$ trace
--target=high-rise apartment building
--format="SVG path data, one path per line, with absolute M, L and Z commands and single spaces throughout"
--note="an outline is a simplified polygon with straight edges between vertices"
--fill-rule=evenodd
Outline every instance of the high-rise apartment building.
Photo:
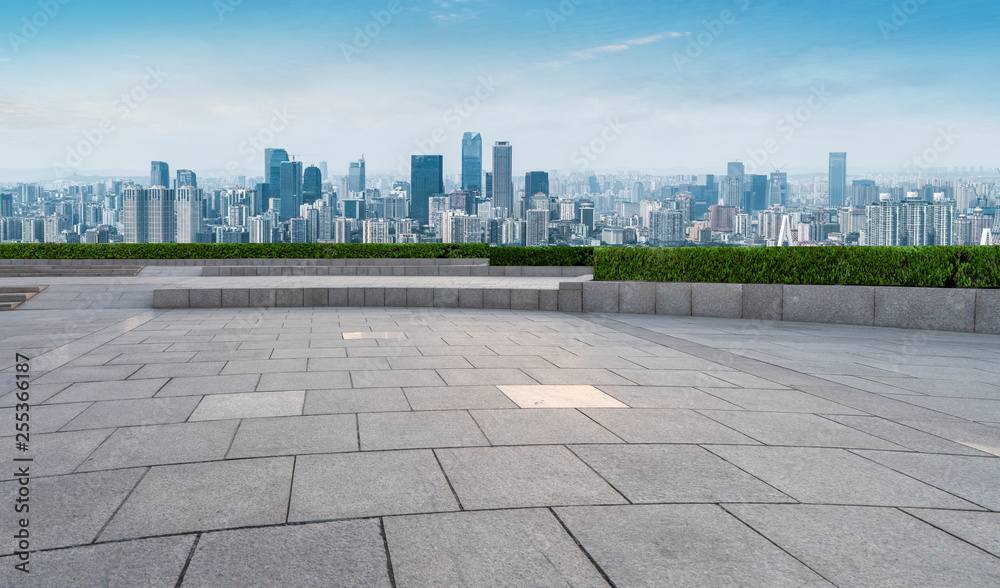
M 841 152 L 830 153 L 829 160 L 829 206 L 839 208 L 845 206 L 847 195 L 847 174 L 846 169 L 847 153 Z
M 13 217 L 13 194 L 5 193 L 0 195 L 0 217 L 4 217 L 6 218 Z
M 508 142 L 497 142 L 493 148 L 493 169 L 492 196 L 494 207 L 506 210 L 508 216 L 516 216 L 514 197 L 514 191 L 512 171 L 512 145 Z
M 124 227 L 124 243 L 168 243 L 175 242 L 176 234 L 174 199 L 174 190 L 159 186 L 147 189 L 135 186 L 130 186 L 123 189 L 123 203 L 122 220 Z
M 905 239 L 903 230 L 901 202 L 889 200 L 889 194 L 882 194 L 880 198 L 880 203 L 867 206 L 867 223 L 864 244 L 870 246 L 900 246 Z
M 739 209 L 745 207 L 745 168 L 743 162 L 729 162 L 727 175 L 723 180 L 718 204 Z
M 656 245 L 663 246 L 668 246 L 682 244 L 686 241 L 685 229 L 684 212 L 680 210 L 662 208 L 652 213 L 650 221 L 650 238 Z
M 203 191 L 193 186 L 187 186 L 182 188 L 178 188 L 176 192 L 175 208 L 176 220 L 176 243 L 199 243 L 199 236 L 203 231 L 203 218 L 202 214 L 203 204 Z
M 431 224 L 429 203 L 431 198 L 444 193 L 443 168 L 443 155 L 412 155 L 411 160 L 411 177 L 410 181 L 411 189 L 410 216 L 423 226 L 427 226 Z
M 465 133 L 462 142 L 462 189 L 467 192 L 483 194 L 482 183 L 483 170 L 482 161 L 482 139 L 480 133 Z
M 170 188 L 170 180 L 169 167 L 167 163 L 158 161 L 151 161 L 150 187 L 157 187 Z
M 530 247 L 535 247 L 546 246 L 549 244 L 548 233 L 548 226 L 550 211 L 547 209 L 533 209 L 526 211 L 525 236 L 525 246 Z
M 852 184 L 851 206 L 858 208 L 865 208 L 869 205 L 878 203 L 878 198 L 879 192 L 875 180 L 854 180 Z

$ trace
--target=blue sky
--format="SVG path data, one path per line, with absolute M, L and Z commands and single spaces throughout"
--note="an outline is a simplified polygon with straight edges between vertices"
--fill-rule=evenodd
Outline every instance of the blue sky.
M 505 139 L 514 144 L 515 169 L 630 169 L 720 174 L 728 160 L 758 161 L 761 173 L 773 164 L 793 172 L 823 171 L 828 151 L 848 151 L 850 171 L 901 168 L 917 155 L 938 165 L 1000 165 L 997 62 L 1000 9 L 986 0 L 839 1 L 725 0 L 704 2 L 571 0 L 405 0 L 351 1 L 176 0 L 169 3 L 67 0 L 5 0 L 0 29 L 0 168 L 49 168 L 56 162 L 85 171 L 110 168 L 145 169 L 150 159 L 166 160 L 175 168 L 234 169 L 260 175 L 263 156 L 253 144 L 286 148 L 309 163 L 325 159 L 336 174 L 364 152 L 371 170 L 402 170 L 411 152 L 443 153 L 447 169 L 458 169 L 462 132 L 481 131 L 486 145 Z M 356 34 L 366 29 L 377 33 L 369 40 Z M 32 32 L 23 19 L 44 24 Z

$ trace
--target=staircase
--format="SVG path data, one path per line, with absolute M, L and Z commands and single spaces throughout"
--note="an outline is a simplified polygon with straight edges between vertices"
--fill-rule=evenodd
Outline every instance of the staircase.
M 47 277 L 135 277 L 144 267 L 139 265 L 61 265 L 28 264 L 24 265 L 0 265 L 0 278 Z
M 4 311 L 13 310 L 26 301 L 44 290 L 48 286 L 38 286 L 36 287 L 6 287 L 0 288 L 0 311 Z

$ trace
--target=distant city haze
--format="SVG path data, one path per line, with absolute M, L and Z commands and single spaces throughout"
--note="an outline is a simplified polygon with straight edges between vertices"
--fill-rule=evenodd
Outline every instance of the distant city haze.
M 412 155 L 442 155 L 445 174 L 462 174 L 464 133 L 480 133 L 485 171 L 490 170 L 496 141 L 514 144 L 513 174 L 536 170 L 634 170 L 654 173 L 723 174 L 720 162 L 743 161 L 748 175 L 774 172 L 828 174 L 829 153 L 849 152 L 848 174 L 911 168 L 997 167 L 1000 115 L 995 106 L 1000 80 L 996 73 L 998 14 L 995 3 L 983 0 L 807 3 L 754 0 L 706 2 L 648 1 L 617 3 L 598 0 L 500 1 L 393 0 L 357 2 L 305 0 L 291 4 L 233 0 L 178 0 L 168 3 L 7 0 L 0 21 L 0 181 L 37 181 L 74 175 L 146 175 L 153 160 L 203 175 L 261 176 L 265 149 L 282 149 L 305 165 L 326 161 L 337 176 L 364 153 L 369 174 L 386 173 L 406 178 Z

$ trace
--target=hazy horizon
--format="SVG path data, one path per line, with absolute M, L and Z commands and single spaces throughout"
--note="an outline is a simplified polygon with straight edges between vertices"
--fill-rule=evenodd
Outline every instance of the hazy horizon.
M 264 147 L 282 147 L 308 164 L 327 160 L 332 176 L 346 173 L 347 163 L 365 154 L 371 172 L 402 172 L 412 153 L 444 154 L 446 170 L 459 170 L 462 133 L 482 133 L 486 170 L 494 141 L 512 141 L 515 170 L 686 170 L 673 173 L 724 173 L 725 161 L 759 161 L 756 172 L 822 173 L 830 151 L 848 151 L 848 173 L 900 170 L 915 159 L 925 167 L 999 166 L 996 141 L 1000 120 L 993 103 L 1000 84 L 994 70 L 996 8 L 984 1 L 841 2 L 808 7 L 785 1 L 740 0 L 703 3 L 570 0 L 543 2 L 472 0 L 384 0 L 358 3 L 300 0 L 287 7 L 253 0 L 183 0 L 156 6 L 139 3 L 11 0 L 0 21 L 6 40 L 0 47 L 0 170 L 79 170 L 146 170 L 151 160 L 167 161 L 172 169 L 229 170 L 236 175 L 262 175 Z

